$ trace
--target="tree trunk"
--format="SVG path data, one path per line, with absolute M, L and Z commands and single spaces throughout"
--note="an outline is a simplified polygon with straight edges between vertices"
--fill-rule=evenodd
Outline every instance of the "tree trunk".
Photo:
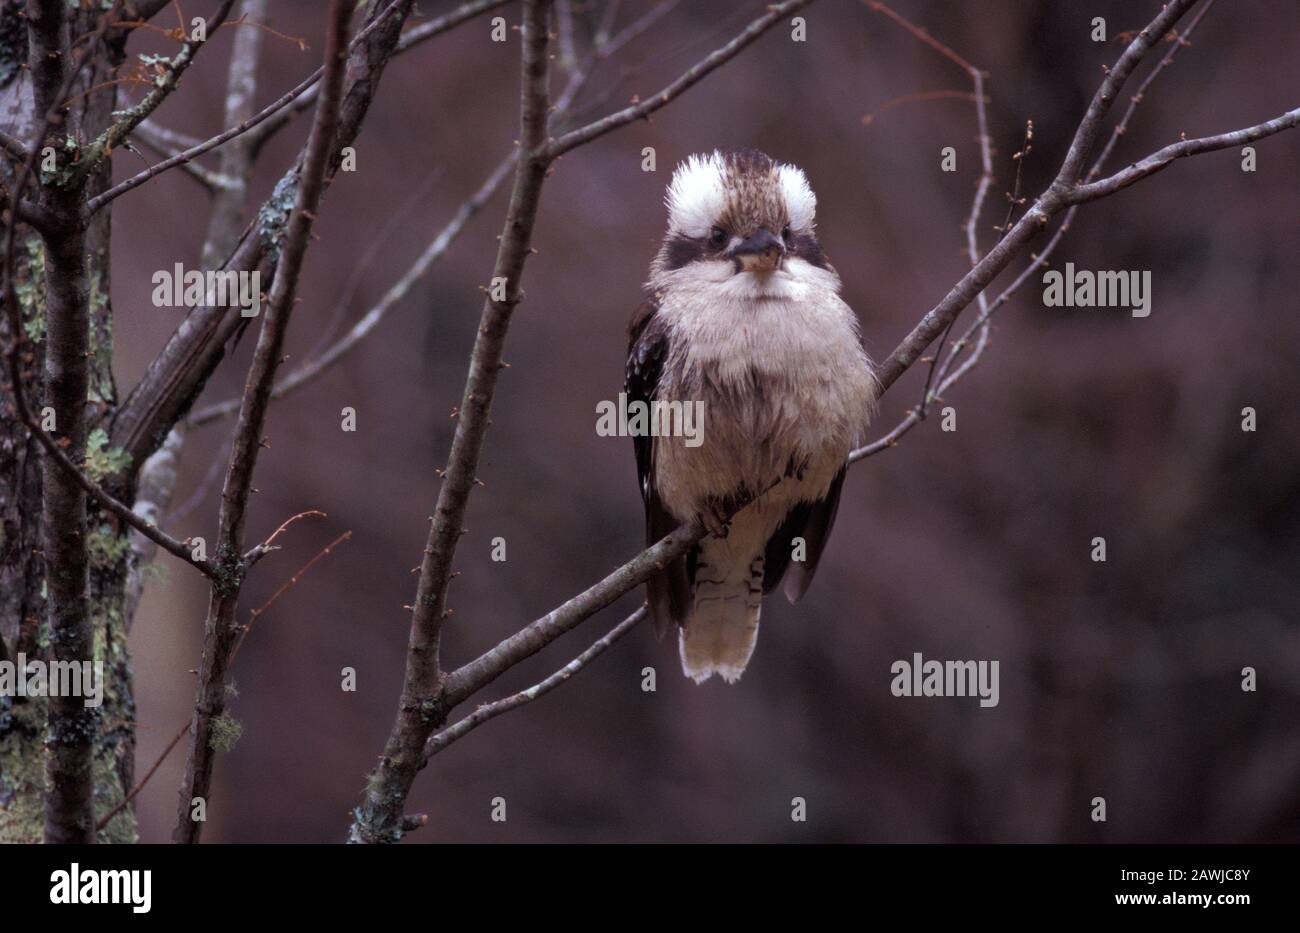
M 103 702 L 96 712 L 91 738 L 94 811 L 99 820 L 120 802 L 134 782 L 135 710 L 126 635 L 130 621 L 124 608 L 131 552 L 129 536 L 112 517 L 99 512 L 92 503 L 87 508 L 86 541 L 89 560 L 87 600 L 96 660 L 103 663 Z M 14 416 L 14 402 L 6 380 L 0 402 L 6 414 L 0 433 L 0 657 L 49 660 L 49 629 L 46 620 L 48 586 L 42 560 L 42 458 L 40 446 Z M 43 837 L 48 698 L 0 698 L 0 843 L 41 841 Z M 126 467 L 108 446 L 98 427 L 107 423 L 118 401 L 112 373 L 112 339 L 109 277 L 111 207 L 97 214 L 84 232 L 85 276 L 88 294 L 90 367 L 87 397 L 89 435 L 86 470 L 120 495 L 124 484 L 114 478 Z M 23 360 L 26 398 L 36 413 L 44 406 L 42 380 L 46 347 L 45 251 L 39 237 L 29 232 L 19 243 L 16 282 L 31 354 Z M 108 124 L 118 101 L 111 71 L 123 61 L 125 32 L 107 41 L 107 54 L 93 56 L 77 88 L 100 87 L 95 94 L 77 95 L 66 131 L 80 142 L 96 137 Z M 134 812 L 127 806 L 98 833 L 99 842 L 133 842 L 137 836 Z M 95 8 L 73 14 L 70 24 L 75 35 L 84 35 L 94 29 L 102 12 Z M 107 189 L 112 164 L 107 160 L 87 182 L 84 197 Z M 32 110 L 30 90 L 19 106 Z

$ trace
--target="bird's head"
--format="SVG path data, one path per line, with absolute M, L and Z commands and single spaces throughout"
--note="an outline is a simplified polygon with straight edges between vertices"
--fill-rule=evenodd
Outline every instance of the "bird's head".
M 801 168 L 778 162 L 763 153 L 753 149 L 691 156 L 676 169 L 667 191 L 668 228 L 652 272 L 657 279 L 705 262 L 699 269 L 713 278 L 728 275 L 752 277 L 765 281 L 780 273 L 798 272 L 800 261 L 819 268 L 828 268 L 814 232 L 816 199 Z

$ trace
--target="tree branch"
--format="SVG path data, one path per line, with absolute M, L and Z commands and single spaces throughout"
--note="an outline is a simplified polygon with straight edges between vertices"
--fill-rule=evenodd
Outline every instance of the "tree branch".
M 319 354 L 296 368 L 273 388 L 272 399 L 278 399 L 291 393 L 328 371 L 375 329 L 393 308 L 403 300 L 410 290 L 445 253 L 473 216 L 477 214 L 510 174 L 515 162 L 514 152 L 498 165 L 471 198 L 462 205 L 411 266 L 353 326 L 346 334 Z M 228 399 L 199 410 L 188 419 L 189 427 L 199 427 L 232 415 L 238 410 L 238 399 Z
M 441 700 L 449 709 L 462 702 L 512 667 L 541 650 L 556 639 L 647 580 L 670 562 L 688 552 L 706 533 L 700 525 L 686 525 L 677 529 L 609 574 L 599 582 L 504 640 L 493 648 L 446 676 Z
M 331 0 L 322 90 L 295 203 L 251 364 L 223 490 L 216 557 L 220 569 L 212 587 L 190 741 L 190 751 L 180 795 L 174 842 L 197 843 L 203 824 L 190 816 L 194 798 L 207 798 L 213 764 L 213 723 L 225 710 L 227 669 L 238 632 L 234 614 L 248 561 L 241 554 L 249 499 L 273 380 L 282 358 L 283 341 L 292 312 L 298 281 L 323 188 L 340 113 L 350 8 L 350 0 Z
M 226 307 L 193 307 L 113 418 L 112 443 L 126 451 L 134 463 L 143 463 L 182 417 L 224 356 L 226 345 L 248 322 Z M 334 142 L 327 181 L 341 158 L 341 150 L 355 142 L 413 0 L 395 0 L 380 11 L 377 0 L 372 0 L 372 16 L 351 45 L 348 64 L 348 85 L 340 111 L 339 126 Z M 283 175 L 270 198 L 263 204 L 256 221 L 243 234 L 229 258 L 222 265 L 223 272 L 261 270 L 264 277 L 273 274 L 278 238 L 298 184 L 298 177 L 303 155 L 296 165 Z
M 740 52 L 785 15 L 806 5 L 812 0 L 793 0 L 770 8 L 727 45 L 708 56 L 644 105 L 637 105 L 552 141 L 548 137 L 547 23 L 551 0 L 532 0 L 525 5 L 521 77 L 521 147 L 514 188 L 491 280 L 505 285 L 502 299 L 489 292 L 471 357 L 466 386 L 457 415 L 457 426 L 423 559 L 413 613 L 406 671 L 398 712 L 378 768 L 373 772 L 362 804 L 356 812 L 348 839 L 358 843 L 391 842 L 400 839 L 402 807 L 423 758 L 423 746 L 434 729 L 445 721 L 448 708 L 439 659 L 440 630 L 447 615 L 446 594 L 452 574 L 451 566 L 483 444 L 507 331 L 514 309 L 522 298 L 520 279 L 528 253 L 542 184 L 555 157 L 661 107 Z M 685 551 L 704 531 L 692 527 L 666 540 Z M 649 577 L 654 568 L 639 567 L 642 574 L 609 600 Z M 569 616 L 557 609 L 556 618 L 538 621 L 563 627 Z M 598 601 L 603 590 L 600 583 L 589 592 Z M 513 648 L 531 653 L 525 639 Z
M 256 153 L 248 138 L 238 138 L 221 151 L 217 173 L 224 184 L 215 189 L 200 261 L 203 268 L 214 268 L 236 246 L 242 227 L 241 217 L 247 206 L 249 185 Z M 257 85 L 258 61 L 263 35 L 261 25 L 267 17 L 269 0 L 243 0 L 242 19 L 254 25 L 236 32 L 227 75 L 226 96 L 223 122 L 227 125 L 237 125 L 251 118 Z
M 528 255 L 543 181 L 550 165 L 546 153 L 549 98 L 548 64 L 550 0 L 525 0 L 521 57 L 520 149 L 513 190 L 474 347 L 454 438 L 423 558 L 413 613 L 404 682 L 399 710 L 383 755 L 352 828 L 353 842 L 395 841 L 401 834 L 402 807 L 420 763 L 421 750 L 430 732 L 443 716 L 435 698 L 440 689 L 439 644 L 452 561 L 481 451 L 510 317 L 522 297 L 520 279 Z
M 510 174 L 518 154 L 512 150 L 493 171 L 480 187 L 457 211 L 420 256 L 367 313 L 341 338 L 321 353 L 298 367 L 274 388 L 272 398 L 277 399 L 298 389 L 330 369 L 372 332 L 394 307 L 408 294 L 410 289 L 447 250 Z M 677 4 L 678 0 L 667 0 L 611 38 L 606 34 L 598 38 L 593 52 L 574 71 L 552 108 L 552 121 L 564 115 L 588 81 L 596 64 L 649 27 L 668 9 Z M 239 399 L 229 399 L 203 408 L 188 418 L 189 427 L 197 427 L 234 414 L 238 409 Z
M 206 23 L 202 39 L 187 38 L 183 43 L 181 50 L 168 62 L 163 74 L 154 79 L 154 87 L 139 103 L 125 111 L 117 122 L 113 123 L 93 142 L 87 146 L 84 154 L 71 169 L 74 177 L 88 176 L 116 147 L 126 140 L 130 133 L 165 101 L 178 86 L 180 78 L 189 67 L 198 51 L 223 24 L 235 0 L 221 0 L 218 9 Z
M 1078 203 L 1072 204 L 1043 250 L 1037 254 L 1031 254 L 1032 262 L 990 303 L 980 294 L 980 314 L 956 343 L 938 373 L 939 386 L 935 394 L 941 398 L 947 389 L 977 365 L 988 342 L 989 320 L 999 307 L 1007 303 L 1034 272 L 1044 266 L 1069 228 L 1079 207 Z M 1162 58 L 1139 85 L 1121 119 L 1114 127 L 1106 144 L 1088 172 L 1087 180 L 1091 181 L 1099 174 L 1127 129 L 1136 110 L 1154 81 L 1173 61 L 1181 48 L 1191 45 L 1188 41 L 1204 17 L 1214 5 L 1215 0 L 1206 0 Z M 979 337 L 970 356 L 953 372 L 948 372 L 978 329 Z M 873 444 L 854 452 L 853 461 L 880 448 Z M 892 432 L 887 446 L 893 446 L 898 435 Z
M 544 680 L 512 695 L 479 707 L 471 714 L 431 736 L 425 746 L 424 755 L 425 760 L 442 751 L 451 744 L 487 721 L 525 705 L 566 682 L 647 617 L 647 608 L 643 605 L 576 657 Z
M 505 5 L 511 0 L 474 0 L 465 3 L 450 12 L 403 33 L 394 50 L 394 57 L 421 43 L 444 33 L 486 12 Z M 294 98 L 276 112 L 273 118 L 260 123 L 250 135 L 255 149 L 260 149 L 274 134 L 287 125 L 300 113 L 311 105 L 316 95 L 316 88 L 313 84 L 301 89 Z
M 1182 140 L 1164 147 L 1125 169 L 1101 180 L 1075 186 L 1066 192 L 1066 204 L 1081 204 L 1112 194 L 1164 169 L 1179 158 L 1244 145 L 1297 126 L 1300 122 L 1300 107 L 1254 126 L 1207 137 Z
M 809 5 L 814 0 L 787 0 L 770 6 L 767 13 L 756 19 L 732 40 L 706 57 L 653 96 L 579 128 L 573 130 L 550 142 L 545 152 L 552 159 L 636 120 L 646 118 L 698 83 L 709 74 L 733 58 L 759 38 L 777 22 Z
M 404 719 L 431 730 L 445 721 L 448 712 L 479 689 L 641 583 L 671 559 L 686 552 L 705 533 L 700 527 L 683 526 L 619 568 L 601 581 L 449 675 L 441 675 L 437 666 L 437 630 L 443 616 L 429 617 L 431 632 L 413 626 L 407 678 L 397 725 L 354 820 L 350 837 L 353 842 L 392 841 L 400 837 L 400 813 L 410 783 L 404 772 L 411 767 L 409 745 L 401 742 Z M 1083 118 L 1058 176 L 1022 216 L 901 342 L 877 370 L 882 391 L 892 385 L 1028 243 L 1056 215 L 1072 203 L 1076 189 L 1088 190 L 1077 177 L 1079 158 L 1086 158 L 1111 102 L 1156 37 L 1163 36 L 1192 3 L 1172 0 L 1127 48 L 1108 75 Z M 1187 141 L 1186 154 L 1237 144 L 1242 138 L 1257 138 L 1295 124 L 1289 115 L 1267 124 L 1205 140 Z M 485 720 L 473 715 L 442 732 L 425 751 L 436 751 Z M 438 551 L 438 541 L 432 535 L 421 577 L 421 595 L 425 595 L 428 563 Z M 421 689 L 412 690 L 411 667 L 417 663 L 430 676 Z M 513 696 L 483 709 L 507 710 L 520 704 Z M 968 252 L 974 261 L 978 252 L 968 220 Z M 547 156 L 563 149 L 563 137 L 546 148 Z M 971 221 L 977 218 L 981 200 L 978 188 Z M 450 485 L 450 470 L 440 498 L 441 505 Z M 1119 188 L 1098 189 L 1098 198 Z M 440 606 L 436 590 L 430 606 Z M 961 60 L 974 77 L 979 72 Z M 1167 157 L 1165 163 L 1178 156 L 1161 150 Z M 466 403 L 479 401 L 467 393 Z M 560 681 L 547 680 L 549 690 Z M 861 459 L 861 450 L 852 459 Z
M 317 84 L 322 77 L 323 69 L 318 69 L 270 105 L 209 139 L 191 146 L 163 161 L 121 182 L 90 201 L 88 211 L 93 214 L 115 199 L 165 171 L 184 164 L 244 134 L 291 103 Z M 389 23 L 390 17 L 405 8 L 409 10 L 413 0 L 393 0 L 382 13 L 369 22 L 353 41 L 350 51 L 364 50 L 366 41 L 377 30 Z M 253 143 L 252 150 L 256 153 L 257 145 Z

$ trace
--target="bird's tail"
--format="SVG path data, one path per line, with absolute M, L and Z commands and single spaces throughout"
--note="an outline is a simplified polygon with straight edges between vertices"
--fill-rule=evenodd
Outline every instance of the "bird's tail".
M 764 563 L 763 551 L 747 559 L 745 554 L 736 554 L 727 540 L 709 537 L 701 544 L 696 566 L 693 610 L 689 619 L 680 631 L 680 652 L 684 673 L 698 684 L 717 673 L 728 683 L 735 683 L 744 671 L 755 647 L 759 622 Z

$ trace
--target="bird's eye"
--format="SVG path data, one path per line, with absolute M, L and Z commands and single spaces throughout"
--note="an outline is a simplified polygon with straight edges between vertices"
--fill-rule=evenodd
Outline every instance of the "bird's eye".
M 728 238 L 725 230 L 720 227 L 714 227 L 711 232 L 709 241 L 714 247 L 719 247 L 725 244 Z
M 792 233 L 790 226 L 786 225 L 783 229 L 781 235 L 783 240 L 789 241 Z

